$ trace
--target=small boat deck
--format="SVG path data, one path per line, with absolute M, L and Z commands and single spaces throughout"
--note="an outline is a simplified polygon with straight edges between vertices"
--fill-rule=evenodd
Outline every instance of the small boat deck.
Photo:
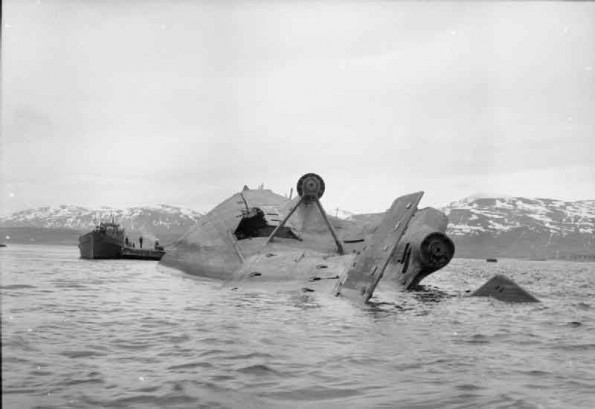
M 152 260 L 160 260 L 166 252 L 162 250 L 150 249 L 145 249 L 129 247 L 122 247 L 121 253 L 121 257 L 127 259 Z

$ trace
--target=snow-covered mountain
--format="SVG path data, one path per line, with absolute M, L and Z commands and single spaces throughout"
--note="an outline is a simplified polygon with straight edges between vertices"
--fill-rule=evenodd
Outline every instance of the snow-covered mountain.
M 28 228 L 62 230 L 73 230 L 79 232 L 85 232 L 90 230 L 101 221 L 109 221 L 113 220 L 125 228 L 129 235 L 142 234 L 148 238 L 168 239 L 183 234 L 203 215 L 195 211 L 178 207 L 165 205 L 134 207 L 123 209 L 104 207 L 94 209 L 71 205 L 61 205 L 56 207 L 44 207 L 16 212 L 6 217 L 0 218 L 0 228 Z
M 482 257 L 501 256 L 539 258 L 579 258 L 590 255 L 595 257 L 595 200 L 587 200 L 571 202 L 541 198 L 532 199 L 520 197 L 499 197 L 495 198 L 477 197 L 470 197 L 450 204 L 441 209 L 450 217 L 448 232 L 457 246 L 457 256 L 478 256 Z

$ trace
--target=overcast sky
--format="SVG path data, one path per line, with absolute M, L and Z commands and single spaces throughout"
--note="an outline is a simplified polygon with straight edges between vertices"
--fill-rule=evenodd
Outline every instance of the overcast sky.
M 64 204 L 119 207 L 163 203 L 206 211 L 247 184 L 252 188 L 260 184 L 286 195 L 303 173 L 316 172 L 326 180 L 323 202 L 329 212 L 336 207 L 355 212 L 383 211 L 396 196 L 424 189 L 423 205 L 440 205 L 477 193 L 578 200 L 595 198 L 595 3 L 544 2 L 505 2 L 241 1 L 5 0 L 2 15 L 2 58 L 1 215 L 29 207 Z

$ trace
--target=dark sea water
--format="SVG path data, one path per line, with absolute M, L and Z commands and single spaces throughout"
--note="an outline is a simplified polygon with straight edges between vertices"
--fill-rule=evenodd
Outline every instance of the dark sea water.
M 77 247 L 15 246 L 0 249 L 2 312 L 2 408 L 484 408 L 595 408 L 595 263 L 584 263 L 501 260 L 497 263 L 458 259 L 425 281 L 431 292 L 390 294 L 392 303 L 361 305 L 323 294 L 263 290 L 233 291 L 217 282 L 197 280 L 147 261 L 92 261 L 79 259 Z M 487 298 L 465 298 L 465 291 L 477 288 L 495 273 L 505 273 L 543 301 L 539 304 L 507 304 Z M 388 294 L 379 294 L 379 301 L 388 301 Z

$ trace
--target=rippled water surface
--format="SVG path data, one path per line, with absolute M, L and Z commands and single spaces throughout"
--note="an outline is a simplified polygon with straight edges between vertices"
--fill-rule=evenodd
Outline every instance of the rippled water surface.
M 319 408 L 595 408 L 595 263 L 501 260 L 497 263 L 458 259 L 425 281 L 431 291 L 418 293 L 379 294 L 376 305 L 360 305 L 324 294 L 265 290 L 233 291 L 217 282 L 197 280 L 147 261 L 94 261 L 78 259 L 77 247 L 15 246 L 0 249 L 2 313 L 2 408 L 81 408 L 92 407 L 119 408 Z M 466 298 L 466 290 L 476 289 L 495 273 L 505 273 L 542 300 L 540 304 L 511 305 L 484 298 Z

